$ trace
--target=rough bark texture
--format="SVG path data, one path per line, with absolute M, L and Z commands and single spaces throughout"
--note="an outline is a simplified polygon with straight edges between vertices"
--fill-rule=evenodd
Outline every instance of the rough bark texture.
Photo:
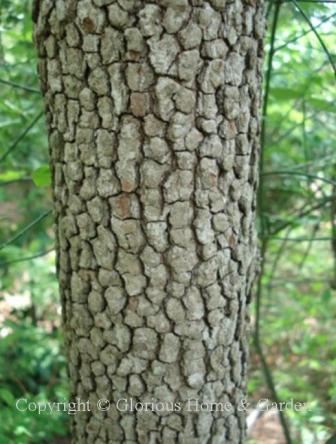
M 149 2 L 134 0 L 41 0 L 35 6 L 35 38 L 39 59 L 38 68 L 45 100 L 50 145 L 58 248 L 58 269 L 70 370 L 72 397 L 90 401 L 91 412 L 79 413 L 73 419 L 74 443 L 187 443 L 242 443 L 245 432 L 245 414 L 239 403 L 245 398 L 247 305 L 256 262 L 254 219 L 258 170 L 258 151 L 260 88 L 264 23 L 262 0 L 166 0 Z M 165 402 L 165 411 L 119 412 L 115 404 L 121 398 Z M 216 412 L 188 412 L 183 403 L 194 398 L 207 403 L 227 403 L 232 407 Z M 111 406 L 107 412 L 99 411 L 95 404 L 100 397 L 110 400 Z M 173 402 L 182 404 L 181 411 L 169 411 Z

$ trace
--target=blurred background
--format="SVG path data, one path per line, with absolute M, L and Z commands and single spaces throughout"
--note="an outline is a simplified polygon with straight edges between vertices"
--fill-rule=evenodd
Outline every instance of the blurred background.
M 324 444 L 336 430 L 336 210 L 336 133 L 335 129 L 336 97 L 335 81 L 336 5 L 333 1 L 289 1 L 266 1 L 268 26 L 266 46 L 262 145 L 263 149 L 258 226 L 264 261 L 251 308 L 251 331 L 249 396 L 250 406 L 249 444 Z M 0 0 L 0 201 L 0 442 L 20 444 L 69 443 L 68 418 L 63 412 L 46 416 L 33 413 L 22 414 L 15 409 L 15 399 L 23 397 L 33 401 L 45 400 L 56 401 L 67 400 L 67 381 L 60 326 L 60 309 L 55 271 L 54 241 L 47 140 L 36 71 L 36 58 L 32 41 L 31 2 L 26 0 Z M 278 401 L 308 402 L 309 410 L 297 412 L 289 409 L 280 417 L 275 411 L 261 412 L 257 405 L 262 398 Z

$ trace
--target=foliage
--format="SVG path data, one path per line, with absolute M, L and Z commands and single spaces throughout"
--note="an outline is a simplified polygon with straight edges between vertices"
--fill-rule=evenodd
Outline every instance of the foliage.
M 7 335 L 1 342 L 0 350 L 1 356 L 0 362 L 1 368 L 0 376 L 1 382 L 0 397 L 1 411 L 0 434 L 3 442 L 14 442 L 20 444 L 39 443 L 50 442 L 50 437 L 54 435 L 65 436 L 67 432 L 64 414 L 58 412 L 38 414 L 34 411 L 21 411 L 16 408 L 17 400 L 24 398 L 30 403 L 44 402 L 48 400 L 66 400 L 67 396 L 66 387 L 60 382 L 66 380 L 64 369 L 64 361 L 59 348 L 60 340 L 58 332 L 46 333 L 45 329 L 34 326 L 27 320 L 19 320 L 19 322 L 7 321 L 3 327 L 9 330 Z M 18 408 L 23 410 L 27 406 L 23 404 Z M 62 380 L 58 380 L 61 376 Z
M 47 143 L 42 115 L 42 101 L 38 88 L 35 54 L 32 41 L 31 2 L 13 0 L 1 1 L 0 54 L 0 79 L 1 87 L 0 118 L 1 137 L 0 144 L 0 198 L 2 202 L 0 212 L 1 225 L 0 232 L 0 262 L 2 266 L 0 308 L 0 442 L 22 444 L 60 442 L 58 437 L 68 434 L 67 417 L 64 413 L 43 414 L 39 415 L 34 412 L 20 412 L 15 408 L 16 399 L 25 398 L 30 401 L 65 400 L 67 396 L 65 361 L 61 347 L 59 306 L 53 254 L 37 257 L 53 248 L 53 236 L 51 218 L 42 216 L 51 206 L 50 191 L 47 187 L 49 179 Z M 35 257 L 30 261 L 23 261 L 28 257 Z M 30 223 L 29 230 L 24 229 Z
M 335 56 L 328 51 L 335 46 L 335 36 L 333 32 L 336 16 L 335 6 L 318 2 L 309 3 L 288 1 L 277 6 L 275 1 L 268 11 L 269 29 L 267 37 L 265 83 L 266 92 L 264 105 L 263 154 L 259 220 L 261 247 L 264 254 L 263 271 L 257 293 L 256 315 L 259 311 L 260 342 L 267 367 L 264 372 L 270 371 L 278 400 L 294 400 L 306 402 L 310 410 L 305 412 L 286 411 L 291 442 L 309 444 L 324 443 L 333 430 L 336 416 L 333 376 L 336 372 L 335 349 L 332 333 L 335 329 L 335 251 L 332 243 L 335 238 L 335 203 L 336 177 L 335 134 L 333 130 L 336 109 L 335 74 Z M 261 353 L 256 353 L 253 357 L 249 386 L 252 399 L 275 397 L 270 383 L 265 384 Z
M 28 402 L 59 401 L 67 399 L 67 380 L 65 372 L 65 362 L 61 346 L 59 311 L 57 297 L 57 286 L 54 274 L 54 254 L 48 256 L 31 261 L 12 263 L 3 280 L 3 297 L 0 303 L 0 311 L 6 319 L 1 325 L 0 360 L 0 403 L 1 407 L 0 436 L 0 442 L 14 442 L 20 444 L 52 442 L 49 438 L 55 435 L 61 436 L 66 435 L 68 429 L 66 425 L 67 418 L 64 413 L 44 413 L 39 415 L 34 412 L 21 412 L 16 407 L 16 399 L 25 398 Z

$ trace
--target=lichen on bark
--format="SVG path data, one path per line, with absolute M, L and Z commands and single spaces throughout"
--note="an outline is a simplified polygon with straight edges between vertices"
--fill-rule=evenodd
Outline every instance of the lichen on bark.
M 77 444 L 134 443 L 237 444 L 243 442 L 245 434 L 245 411 L 239 407 L 245 397 L 247 362 L 247 303 L 255 273 L 257 249 L 254 223 L 258 174 L 261 86 L 264 22 L 262 0 L 170 0 L 147 2 L 136 0 L 40 0 L 34 9 L 38 70 L 45 101 L 52 171 L 57 245 L 57 265 L 62 303 L 72 397 L 90 401 L 91 411 L 79 413 L 73 417 L 73 442 Z M 186 402 L 193 398 L 205 403 L 226 403 L 231 407 L 224 411 L 122 412 L 117 409 L 117 401 L 124 398 L 139 401 Z M 98 411 L 98 398 L 107 398 L 111 403 L 108 411 Z

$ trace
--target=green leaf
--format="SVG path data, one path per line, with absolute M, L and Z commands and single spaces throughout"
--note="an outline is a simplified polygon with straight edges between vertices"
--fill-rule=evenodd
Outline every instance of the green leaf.
M 51 174 L 50 169 L 48 165 L 44 165 L 36 169 L 32 174 L 32 178 L 36 186 L 41 187 L 46 187 L 51 185 Z
M 330 301 L 332 297 L 332 293 L 331 293 L 330 289 L 328 289 L 324 291 L 321 298 L 322 300 L 322 302 L 326 303 Z
M 282 87 L 275 87 L 271 89 L 271 94 L 276 100 L 281 101 L 285 101 L 290 100 L 297 99 L 302 97 L 302 91 L 294 89 Z
M 24 171 L 14 170 L 8 170 L 0 174 L 0 180 L 3 181 L 8 181 L 12 180 L 19 179 L 22 177 L 24 177 Z
M 0 391 L 0 399 L 5 402 L 8 406 L 13 406 L 15 403 L 15 398 L 9 390 L 5 388 L 1 388 Z
M 334 113 L 336 113 L 336 107 L 334 103 L 330 101 L 324 100 L 319 98 L 311 97 L 308 101 L 311 106 L 318 110 Z
M 32 435 L 26 427 L 22 425 L 19 425 L 15 430 L 15 435 L 18 436 L 25 436 L 32 437 Z

